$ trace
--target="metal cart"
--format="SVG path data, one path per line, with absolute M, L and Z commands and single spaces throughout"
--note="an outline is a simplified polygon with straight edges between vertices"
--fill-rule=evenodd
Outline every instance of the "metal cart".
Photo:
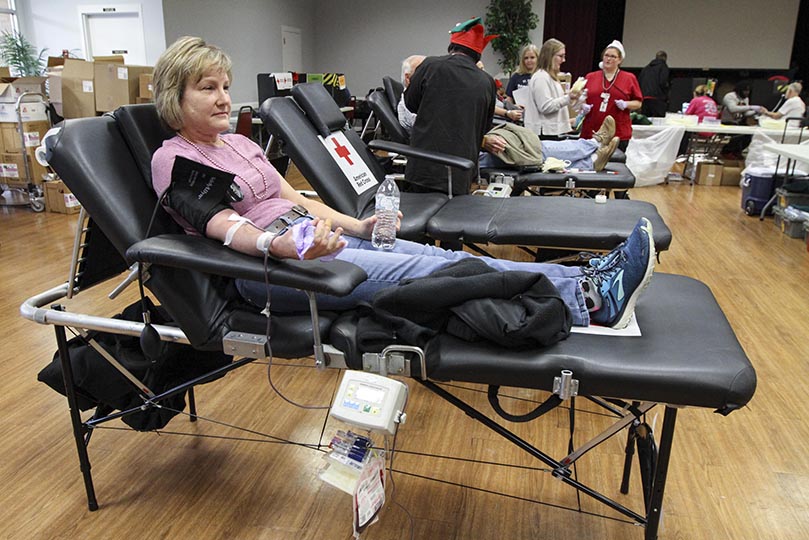
M 3 189 L 0 195 L 0 206 L 30 206 L 33 211 L 42 213 L 45 209 L 45 201 L 42 179 L 33 178 L 32 166 L 25 152 L 26 144 L 22 115 L 22 104 L 36 102 L 32 100 L 24 101 L 28 98 L 36 98 L 44 104 L 47 104 L 45 97 L 42 93 L 34 92 L 23 92 L 16 101 L 15 110 L 17 118 L 17 129 L 24 158 L 23 162 L 24 177 L 20 177 L 21 181 L 25 182 L 26 186 L 8 186 L 0 177 L 0 183 Z

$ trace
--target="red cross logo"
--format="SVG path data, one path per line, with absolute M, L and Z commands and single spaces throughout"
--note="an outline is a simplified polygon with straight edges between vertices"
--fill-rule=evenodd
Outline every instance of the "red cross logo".
M 348 147 L 340 145 L 334 137 L 332 140 L 334 142 L 336 153 L 339 157 L 346 159 L 349 165 L 354 165 L 350 158 L 350 151 Z

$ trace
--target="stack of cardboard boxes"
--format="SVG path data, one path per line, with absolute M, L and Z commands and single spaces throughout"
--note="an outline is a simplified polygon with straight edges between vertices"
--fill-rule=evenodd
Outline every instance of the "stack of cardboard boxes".
M 736 160 L 717 160 L 713 161 L 705 161 L 698 163 L 696 170 L 695 181 L 698 185 L 715 186 L 734 186 L 739 187 L 741 179 L 741 173 L 744 168 L 744 162 Z
M 47 77 L 10 77 L 7 68 L 0 68 L 0 182 L 11 187 L 27 187 L 28 183 L 41 184 L 49 170 L 38 163 L 33 154 L 50 127 L 46 111 L 47 100 L 53 105 L 57 113 L 65 118 L 88 117 L 113 110 L 122 105 L 139 102 L 146 93 L 143 89 L 142 76 L 149 77 L 148 89 L 150 93 L 152 66 L 126 66 L 122 56 L 96 58 L 91 62 L 73 58 L 53 57 L 48 59 Z M 45 183 L 46 206 L 50 211 L 72 213 L 79 210 L 78 201 L 59 180 Z M 18 116 L 17 100 L 24 91 L 41 94 L 42 100 L 33 96 L 20 104 Z
M 153 73 L 153 67 L 145 66 L 125 65 L 123 56 L 109 56 L 107 57 L 95 57 L 92 62 L 70 58 L 50 57 L 48 63 L 48 81 L 50 102 L 54 104 L 57 113 L 66 118 L 86 117 L 114 110 L 120 106 L 138 102 L 143 93 L 141 89 L 141 76 Z
M 675 178 L 687 178 L 694 181 L 696 184 L 708 186 L 734 186 L 739 187 L 741 179 L 741 173 L 745 166 L 743 161 L 710 159 L 697 161 L 695 166 L 685 161 L 683 157 L 674 163 L 670 173 L 670 177 Z
M 65 118 L 88 117 L 113 110 L 122 105 L 146 101 L 143 97 L 151 97 L 151 79 L 152 67 L 125 65 L 122 56 L 96 58 L 91 62 L 73 58 L 53 57 L 48 59 L 47 77 L 10 77 L 7 68 L 0 68 L 0 182 L 14 188 L 26 188 L 29 182 L 41 185 L 48 172 L 35 158 L 34 153 L 50 127 L 46 109 L 48 101 L 53 105 L 57 113 Z M 45 183 L 46 207 L 54 212 L 71 213 L 79 210 L 78 203 L 62 182 L 57 180 Z M 17 106 L 18 98 L 25 92 L 40 94 L 42 99 L 31 96 Z

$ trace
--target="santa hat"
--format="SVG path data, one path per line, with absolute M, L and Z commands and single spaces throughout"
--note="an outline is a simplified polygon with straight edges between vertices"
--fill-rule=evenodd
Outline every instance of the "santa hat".
M 481 18 L 477 17 L 456 25 L 450 32 L 451 36 L 449 41 L 453 44 L 461 45 L 481 54 L 488 43 L 499 36 L 495 35 L 484 36 L 484 28 L 481 22 Z

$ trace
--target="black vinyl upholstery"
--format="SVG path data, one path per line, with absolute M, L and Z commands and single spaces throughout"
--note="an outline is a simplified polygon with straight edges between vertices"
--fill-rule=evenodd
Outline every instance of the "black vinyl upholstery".
M 396 108 L 391 108 L 387 95 L 383 92 L 379 90 L 375 90 L 368 95 L 367 99 L 374 114 L 379 120 L 386 135 L 389 140 L 404 144 L 409 144 L 409 136 L 398 120 L 398 113 Z
M 343 114 L 326 91 L 321 92 L 305 91 L 314 87 L 297 85 L 292 88 L 291 94 L 297 103 L 303 110 L 318 133 L 322 137 L 326 137 L 333 132 L 341 130 L 346 127 L 346 120 Z M 319 83 L 316 87 L 323 88 Z M 306 83 L 311 85 L 317 83 Z
M 521 191 L 530 187 L 566 188 L 569 180 L 574 180 L 576 188 L 590 189 L 625 190 L 634 187 L 636 178 L 624 163 L 616 162 L 609 162 L 602 171 L 597 172 L 593 171 L 557 173 L 545 173 L 537 171 L 523 171 L 505 168 L 490 168 L 481 170 L 481 176 L 491 179 L 500 174 L 513 177 L 514 182 L 514 189 Z
M 581 250 L 610 250 L 627 238 L 640 218 L 646 216 L 652 223 L 656 250 L 663 251 L 669 248 L 672 238 L 671 232 L 653 205 L 644 201 L 612 200 L 600 205 L 593 199 L 565 197 L 518 197 L 496 198 L 471 196 L 455 197 L 442 207 L 430 220 L 427 227 L 428 234 L 437 240 L 448 241 L 462 237 L 465 242 L 548 247 Z
M 620 149 L 616 149 L 610 159 L 610 162 L 615 163 L 626 163 L 626 156 L 625 152 Z
M 291 98 L 271 98 L 261 105 L 260 114 L 269 132 L 283 140 L 283 149 L 326 204 L 342 213 L 362 219 L 373 214 L 374 210 L 376 189 L 369 189 L 358 195 L 318 138 L 319 134 L 312 121 Z M 400 238 L 420 241 L 425 238 L 426 223 L 446 201 L 446 196 L 437 193 L 425 194 L 401 193 L 400 208 L 404 216 L 399 233 Z M 367 151 L 364 144 L 354 130 L 341 131 L 378 181 L 384 178 L 385 171 L 371 153 Z M 320 84 L 305 84 L 295 86 L 296 90 L 304 86 L 314 89 L 313 93 L 323 93 L 330 102 L 322 108 L 340 111 Z M 326 127 L 327 121 L 316 116 L 318 125 Z
M 401 82 L 389 76 L 385 76 L 383 79 L 383 86 L 386 97 L 392 111 L 397 111 L 398 103 L 404 91 L 404 87 Z
M 594 200 L 554 197 L 526 197 L 492 198 L 469 195 L 457 196 L 449 200 L 435 199 L 436 193 L 403 193 L 401 208 L 404 215 L 401 238 L 417 240 L 422 236 L 456 245 L 460 242 L 534 246 L 551 248 L 581 250 L 590 249 L 609 250 L 628 237 L 640 217 L 648 217 L 654 226 L 656 247 L 660 251 L 667 249 L 671 241 L 671 232 L 653 205 L 641 201 L 610 200 L 594 209 Z M 294 87 L 293 98 L 305 101 L 306 114 L 289 98 L 272 98 L 262 105 L 260 114 L 269 131 L 283 141 L 285 150 L 310 183 L 327 204 L 347 214 L 362 217 L 370 215 L 373 210 L 373 194 L 370 190 L 358 196 L 319 139 L 315 125 L 325 126 L 337 109 L 319 85 L 302 84 Z M 344 132 L 358 153 L 380 180 L 383 174 L 369 148 L 422 157 L 457 167 L 465 167 L 463 158 L 438 154 L 391 141 L 373 140 L 366 146 L 352 130 Z
M 140 104 L 120 108 L 114 113 L 119 125 L 123 128 L 122 133 L 133 155 L 143 178 L 147 180 L 148 184 L 151 188 L 151 160 L 154 153 L 162 144 L 164 140 L 174 135 L 161 121 L 153 104 Z
M 720 308 L 706 286 L 692 278 L 657 273 L 636 307 L 636 314 L 643 337 L 617 337 L 590 335 L 575 335 L 544 350 L 539 354 L 535 351 L 515 352 L 506 356 L 499 355 L 495 347 L 473 346 L 445 335 L 427 353 L 432 366 L 430 376 L 437 380 L 460 380 L 487 383 L 496 378 L 501 385 L 552 390 L 549 385 L 562 368 L 571 370 L 580 381 L 579 392 L 583 394 L 711 408 L 725 414 L 745 405 L 753 396 L 756 386 L 756 374 Z M 485 350 L 498 358 L 497 364 L 485 358 Z
M 617 337 L 573 333 L 570 337 L 542 350 L 507 350 L 482 342 L 472 343 L 444 334 L 431 341 L 425 351 L 429 376 L 432 380 L 468 382 L 552 391 L 554 379 L 563 369 L 571 370 L 580 383 L 579 394 L 710 408 L 725 415 L 743 406 L 752 398 L 756 388 L 756 374 L 728 322 L 707 286 L 691 278 L 667 274 L 655 274 L 649 287 L 636 306 L 637 319 L 643 337 Z M 342 350 L 352 351 L 356 344 L 356 320 L 354 314 L 344 314 L 332 325 L 329 342 Z M 361 364 L 354 364 L 354 368 L 361 369 Z

